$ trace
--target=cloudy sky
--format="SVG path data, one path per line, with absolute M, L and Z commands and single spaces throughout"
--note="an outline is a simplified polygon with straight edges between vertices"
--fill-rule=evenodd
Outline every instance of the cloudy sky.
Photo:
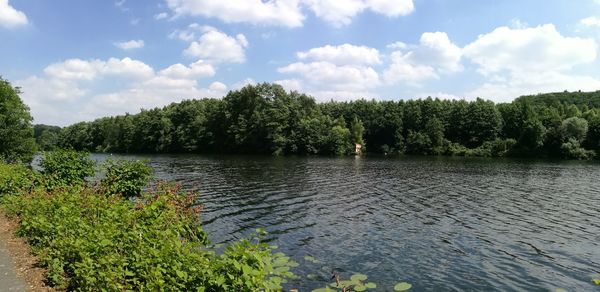
M 431 96 L 472 99 L 478 96 L 500 102 L 510 101 L 520 95 L 551 91 L 600 90 L 600 62 L 598 54 L 600 39 L 600 0 L 500 0 L 492 1 L 470 0 L 118 0 L 90 1 L 55 0 L 0 0 L 0 75 L 23 89 L 22 97 L 31 108 L 36 123 L 63 125 L 109 115 L 138 112 L 140 108 L 150 108 L 189 98 L 219 97 L 246 84 L 265 81 L 278 83 L 289 89 L 309 93 L 319 100 L 386 99 L 405 99 Z

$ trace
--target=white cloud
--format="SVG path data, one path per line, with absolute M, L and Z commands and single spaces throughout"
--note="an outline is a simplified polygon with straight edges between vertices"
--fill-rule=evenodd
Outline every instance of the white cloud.
M 406 83 L 410 85 L 419 85 L 422 81 L 430 79 L 438 79 L 439 77 L 434 68 L 426 65 L 414 64 L 411 58 L 411 54 L 409 53 L 405 54 L 399 51 L 397 51 L 392 53 L 390 66 L 384 71 L 383 75 L 385 82 L 392 84 L 400 82 Z
M 213 91 L 218 92 L 224 92 L 227 90 L 227 86 L 223 83 L 215 81 L 210 84 L 208 88 Z
M 212 17 L 217 18 L 227 23 L 247 23 L 265 25 L 275 25 L 289 27 L 301 27 L 307 16 L 303 13 L 303 7 L 307 8 L 320 18 L 338 27 L 349 24 L 356 15 L 366 10 L 389 17 L 394 17 L 406 15 L 414 11 L 414 5 L 413 0 L 271 0 L 267 1 L 257 0 L 166 0 L 167 6 L 177 15 L 186 15 Z
M 293 74 L 301 76 L 312 88 L 326 88 L 338 90 L 362 90 L 375 87 L 379 85 L 379 75 L 373 68 L 365 66 L 339 65 L 327 62 L 317 62 L 305 63 L 297 62 L 278 69 L 279 73 Z
M 462 53 L 460 48 L 450 41 L 446 33 L 442 32 L 427 32 L 422 34 L 418 48 L 412 51 L 410 58 L 416 63 L 427 65 L 434 67 L 440 71 L 449 72 L 455 72 L 460 71 L 464 68 L 460 63 Z
M 239 34 L 234 37 L 228 35 L 211 27 L 201 27 L 205 31 L 196 42 L 194 40 L 184 52 L 186 55 L 218 63 L 223 62 L 241 63 L 245 62 L 245 49 L 248 45 L 248 42 L 246 38 L 243 34 Z M 182 35 L 177 33 L 177 36 L 183 39 L 191 36 L 187 34 Z
M 285 88 L 286 90 L 291 91 L 301 91 L 302 89 L 301 81 L 297 79 L 284 79 L 280 80 L 273 81 L 275 82 L 273 83 L 278 84 Z
M 26 15 L 22 12 L 17 10 L 9 4 L 9 0 L 0 0 L 0 25 L 7 28 L 11 28 L 26 25 L 28 24 L 28 19 Z
M 137 111 L 141 108 L 152 108 L 184 99 L 207 97 L 222 97 L 227 87 L 219 82 L 214 82 L 206 88 L 199 87 L 197 79 L 215 75 L 215 71 L 212 65 L 199 61 L 189 65 L 175 64 L 161 70 L 156 71 L 150 66 L 140 61 L 127 58 L 121 59 L 111 58 L 107 60 L 92 60 L 70 59 L 63 62 L 52 64 L 46 67 L 42 76 L 32 76 L 14 83 L 23 88 L 23 100 L 28 104 L 37 123 L 46 123 L 64 125 L 105 116 Z
M 168 17 L 168 14 L 166 12 L 162 12 L 160 13 L 159 13 L 155 15 L 154 14 L 154 19 L 156 20 L 160 20 L 164 19 Z
M 261 0 L 230 0 L 226 1 L 218 0 L 166 0 L 167 6 L 177 15 L 187 15 L 211 17 L 217 18 L 227 23 L 250 23 L 255 24 L 278 25 L 289 27 L 300 27 L 305 17 L 301 12 L 299 5 L 299 0 L 273 0 L 265 2 Z
M 377 49 L 371 48 L 364 46 L 358 46 L 347 44 L 336 46 L 327 45 L 322 47 L 314 48 L 304 52 L 297 53 L 298 59 L 309 59 L 317 61 L 324 61 L 336 64 L 355 64 L 359 65 L 364 64 L 377 64 L 381 63 L 379 52 Z
M 115 46 L 123 50 L 130 50 L 134 49 L 143 48 L 145 44 L 143 40 L 128 40 L 130 41 L 122 42 L 118 42 L 114 43 Z
M 593 16 L 592 16 L 580 20 L 580 24 L 587 26 L 591 26 L 600 27 L 600 18 Z
M 487 34 L 481 35 L 473 42 L 467 45 L 463 51 L 465 56 L 478 67 L 478 71 L 488 79 L 485 83 L 470 92 L 469 96 L 479 96 L 496 100 L 508 101 L 521 95 L 568 90 L 597 90 L 600 86 L 600 80 L 573 72 L 574 68 L 579 65 L 590 64 L 596 60 L 597 54 L 597 45 L 593 39 L 589 39 L 574 37 L 566 37 L 560 34 L 552 24 L 547 24 L 530 28 L 513 29 L 506 27 L 500 27 Z
M 215 68 L 211 65 L 201 60 L 200 60 L 188 66 L 186 66 L 178 63 L 170 66 L 160 71 L 159 74 L 165 76 L 173 78 L 196 78 L 209 77 L 214 76 L 216 72 Z
M 576 65 L 595 61 L 597 53 L 595 40 L 575 37 L 565 37 L 560 34 L 552 23 L 531 28 L 515 29 L 500 26 L 490 33 L 479 36 L 477 40 L 467 45 L 464 49 L 464 54 L 474 63 L 478 65 L 481 73 L 486 74 L 496 73 L 504 70 L 517 71 L 541 72 L 551 70 L 564 70 L 569 69 Z
M 409 14 L 414 11 L 414 4 L 412 0 L 304 0 L 305 4 L 314 12 L 317 17 L 321 18 L 337 27 L 350 24 L 352 20 L 352 18 L 362 11 L 367 10 L 390 17 L 400 16 Z
M 396 42 L 387 46 L 389 48 L 398 49 L 389 56 L 390 64 L 383 74 L 385 81 L 390 84 L 401 82 L 411 85 L 419 85 L 424 81 L 432 79 L 439 79 L 440 74 L 446 74 L 463 70 L 461 62 L 462 53 L 460 48 L 456 45 L 452 43 L 446 33 L 442 32 L 427 32 L 422 34 L 418 45 L 410 45 L 400 42 Z
M 387 45 L 386 47 L 390 49 L 396 49 L 400 50 L 405 49 L 409 46 L 405 43 L 400 41 L 398 41 Z

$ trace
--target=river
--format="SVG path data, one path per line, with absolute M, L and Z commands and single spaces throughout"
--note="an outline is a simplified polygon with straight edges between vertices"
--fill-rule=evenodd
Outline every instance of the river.
M 368 275 L 370 281 L 377 283 L 379 291 L 389 291 L 399 281 L 411 282 L 414 291 L 430 290 L 443 291 L 477 290 L 482 291 L 498 290 L 545 291 L 561 288 L 571 291 L 596 290 L 591 278 L 600 278 L 600 165 L 596 162 L 527 161 L 496 159 L 434 157 L 359 157 L 355 158 L 155 155 L 125 157 L 149 159 L 158 179 L 176 180 L 188 188 L 197 189 L 205 208 L 202 214 L 203 225 L 213 243 L 226 243 L 246 236 L 260 226 L 269 232 L 268 240 L 301 265 L 293 271 L 302 277 L 287 284 L 287 288 L 299 288 L 303 291 L 325 286 L 329 282 L 332 268 L 346 278 L 358 272 Z M 308 262 L 303 258 L 308 255 L 318 259 L 319 263 Z M 97 160 L 104 160 L 107 155 L 93 155 Z M 311 279 L 303 277 L 313 273 Z

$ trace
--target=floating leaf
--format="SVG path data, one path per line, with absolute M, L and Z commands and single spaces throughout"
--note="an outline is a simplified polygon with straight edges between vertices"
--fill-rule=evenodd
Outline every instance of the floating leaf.
M 378 286 L 375 283 L 371 282 L 367 283 L 365 285 L 366 288 L 370 289 L 374 289 Z
M 362 274 L 355 274 L 351 276 L 351 280 L 355 282 L 365 281 L 368 277 L 366 275 Z
M 365 291 L 367 288 L 365 286 L 361 285 L 357 285 L 353 287 L 354 291 L 361 292 L 361 291 Z
M 317 278 L 317 275 L 315 274 L 308 274 L 306 277 L 311 280 L 313 280 Z
M 593 279 L 593 281 L 596 285 L 600 285 L 600 279 Z
M 327 287 L 323 288 L 320 288 L 312 290 L 312 292 L 333 292 L 336 290 L 333 290 Z
M 304 255 L 304 259 L 309 262 L 314 263 L 320 263 L 318 262 L 320 261 L 315 258 L 311 256 L 307 256 L 309 255 L 305 256 Z
M 394 291 L 405 291 L 409 290 L 412 286 L 411 284 L 404 282 L 399 282 L 401 283 L 397 283 L 394 287 Z

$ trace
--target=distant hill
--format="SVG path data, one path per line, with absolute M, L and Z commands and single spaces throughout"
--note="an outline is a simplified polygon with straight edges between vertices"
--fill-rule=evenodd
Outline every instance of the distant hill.
M 560 104 L 567 105 L 575 104 L 580 109 L 586 106 L 589 108 L 600 108 L 600 91 L 588 92 L 583 92 L 579 91 L 575 92 L 568 92 L 564 92 L 546 93 L 542 94 L 522 96 L 516 99 L 515 102 L 528 102 L 533 105 L 552 106 L 556 107 Z

